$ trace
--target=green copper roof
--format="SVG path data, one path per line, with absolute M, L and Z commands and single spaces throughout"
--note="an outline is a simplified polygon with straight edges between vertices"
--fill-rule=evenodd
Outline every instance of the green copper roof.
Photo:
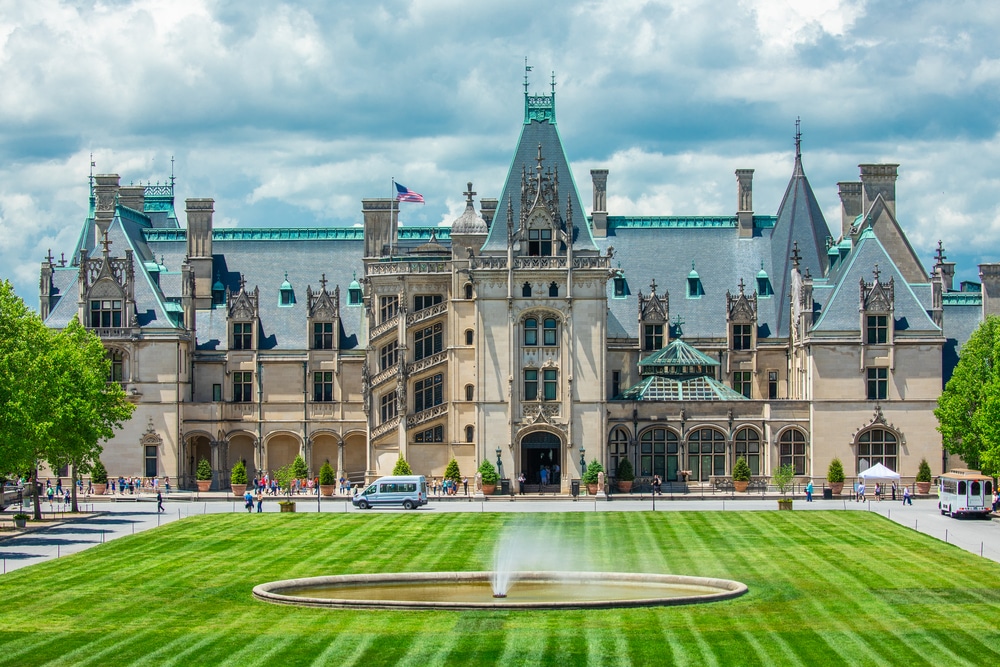
M 617 229 L 637 228 L 738 228 L 738 220 L 737 216 L 607 216 L 607 226 L 609 231 Z M 769 229 L 774 227 L 776 220 L 776 216 L 755 216 L 753 218 L 753 227 L 759 229 Z M 588 217 L 592 222 L 592 215 Z
M 700 376 L 688 378 L 674 378 L 662 376 L 651 376 L 644 379 L 638 384 L 629 389 L 615 400 L 654 401 L 710 401 L 733 400 L 747 400 L 743 395 L 708 376 Z
M 213 241 L 276 241 L 299 240 L 363 240 L 363 227 L 329 227 L 327 228 L 214 228 L 212 234 Z M 143 234 L 147 242 L 158 241 L 186 241 L 186 229 L 144 229 Z M 429 230 L 426 235 L 430 237 Z
M 642 375 L 654 374 L 676 376 L 686 376 L 704 374 L 712 371 L 708 369 L 719 366 L 719 362 L 704 354 L 680 339 L 676 339 L 662 349 L 653 353 L 638 363 L 639 368 Z

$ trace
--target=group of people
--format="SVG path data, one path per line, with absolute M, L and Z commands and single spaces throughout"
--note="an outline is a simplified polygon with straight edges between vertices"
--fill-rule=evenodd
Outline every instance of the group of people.
M 908 486 L 904 486 L 901 494 L 899 493 L 897 484 L 894 480 L 889 487 L 892 501 L 896 501 L 898 495 L 901 499 L 903 505 L 912 505 L 912 496 Z M 862 502 L 866 501 L 866 482 L 862 477 L 855 485 L 855 494 L 856 502 Z M 881 502 L 886 493 L 886 486 L 880 482 L 875 482 L 873 494 L 875 500 Z
M 438 496 L 458 495 L 458 482 L 447 478 L 440 480 L 434 478 L 431 483 L 432 494 Z M 468 495 L 468 478 L 463 476 L 461 483 L 464 495 Z
M 541 486 L 554 485 L 558 485 L 560 482 L 560 467 L 557 463 L 550 466 L 546 465 L 541 466 L 539 473 L 539 482 Z

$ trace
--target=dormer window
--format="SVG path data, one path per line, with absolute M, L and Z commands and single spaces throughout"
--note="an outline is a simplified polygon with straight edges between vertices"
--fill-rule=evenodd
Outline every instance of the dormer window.
M 750 324 L 734 324 L 732 327 L 732 342 L 733 350 L 740 351 L 752 350 L 752 337 Z
M 528 229 L 528 255 L 533 256 L 552 256 L 552 229 Z
M 758 273 L 756 278 L 757 284 L 757 295 L 761 298 L 765 298 L 773 296 L 773 289 L 767 273 L 762 268 Z
M 888 315 L 866 315 L 866 338 L 868 344 L 886 344 L 888 341 Z
M 613 280 L 613 298 L 620 299 L 626 298 L 626 284 L 624 276 L 620 275 L 616 275 Z
M 704 289 L 698 273 L 692 267 L 692 269 L 687 278 L 687 298 L 699 298 L 704 295 Z
M 348 290 L 348 306 L 362 306 L 362 288 L 355 278 L 350 284 Z
M 287 272 L 285 272 L 285 278 L 279 289 L 279 307 L 289 307 L 295 304 L 294 292 L 292 286 L 287 279 Z
M 236 322 L 232 324 L 233 340 L 233 350 L 253 350 L 253 326 L 251 322 Z
M 90 311 L 90 326 L 96 328 L 120 328 L 122 325 L 122 300 L 92 300 Z
M 212 290 L 212 301 L 213 305 L 223 305 L 225 302 L 225 294 L 226 292 L 225 287 L 220 281 L 216 281 L 213 285 Z

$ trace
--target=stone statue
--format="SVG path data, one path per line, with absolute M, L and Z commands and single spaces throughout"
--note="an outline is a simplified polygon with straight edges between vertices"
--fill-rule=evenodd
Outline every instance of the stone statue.
M 477 471 L 475 477 L 475 488 L 477 492 L 482 491 L 482 474 Z
M 598 474 L 598 484 L 597 482 L 598 490 L 598 494 L 605 492 L 605 474 L 602 470 Z

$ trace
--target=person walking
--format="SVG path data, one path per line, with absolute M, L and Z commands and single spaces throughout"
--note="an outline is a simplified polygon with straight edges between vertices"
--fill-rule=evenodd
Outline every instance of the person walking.
M 807 484 L 805 488 L 806 496 L 806 502 L 812 502 L 813 484 L 811 480 Z
M 165 511 L 163 504 L 163 499 L 162 494 L 158 488 L 156 493 L 157 505 L 157 513 Z
M 462 481 L 463 487 L 463 491 L 465 496 L 468 496 L 468 480 L 467 476 L 463 476 Z
M 893 480 L 891 487 L 891 500 L 896 502 L 897 498 L 897 483 Z
M 523 472 L 517 478 L 519 489 L 519 495 L 525 495 L 525 486 L 526 478 Z
M 661 479 L 658 475 L 654 475 L 652 482 L 652 491 L 653 495 L 662 495 L 661 487 L 662 483 Z
M 245 510 L 246 508 L 247 513 L 251 513 L 253 509 L 253 497 L 251 492 L 248 488 L 244 494 Z

